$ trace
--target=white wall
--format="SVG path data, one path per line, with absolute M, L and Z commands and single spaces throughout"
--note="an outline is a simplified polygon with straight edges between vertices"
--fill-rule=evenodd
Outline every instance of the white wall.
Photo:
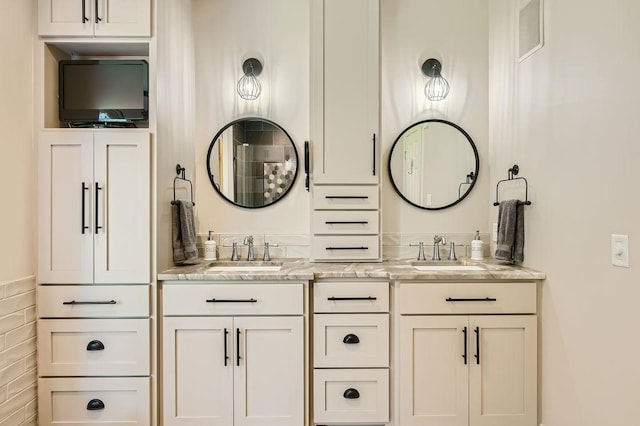
M 637 241 L 640 236 L 640 199 L 638 194 L 640 147 L 638 117 L 640 113 L 640 52 L 638 48 L 640 5 L 636 0 L 581 0 L 545 1 L 545 47 L 518 65 L 513 56 L 516 2 L 512 0 L 491 0 L 491 90 L 490 117 L 491 183 L 503 178 L 512 163 L 519 163 L 521 172 L 531 183 L 533 205 L 526 209 L 526 228 L 525 263 L 548 273 L 542 289 L 541 318 L 541 386 L 542 422 L 547 426 L 627 426 L 638 423 L 640 416 L 640 369 L 637 362 L 640 349 L 640 322 L 637 317 L 640 288 L 639 258 Z M 612 233 L 629 234 L 631 268 L 617 268 L 610 265 L 610 237 Z
M 487 1 L 467 0 L 382 0 L 381 5 L 381 103 L 383 180 L 382 203 L 383 233 L 472 233 L 477 229 L 488 233 L 489 201 L 488 150 L 488 92 L 487 88 L 488 70 L 488 5 Z M 409 205 L 396 194 L 388 177 L 387 162 L 392 144 L 404 129 L 416 122 L 431 118 L 443 119 L 456 123 L 467 131 L 478 148 L 480 159 L 479 179 L 470 195 L 456 206 L 441 211 L 427 211 Z M 450 95 L 442 102 L 429 102 L 423 92 L 427 79 L 422 73 L 420 67 L 425 60 L 432 57 L 441 60 L 443 76 L 451 83 Z
M 309 2 L 297 0 L 193 0 L 193 16 L 196 94 L 196 116 L 194 137 L 197 186 L 196 197 L 199 223 L 197 227 L 200 234 L 213 229 L 216 233 L 275 234 L 309 234 L 309 193 L 304 190 L 303 156 L 304 142 L 309 136 Z M 237 207 L 222 199 L 212 186 L 207 176 L 206 156 L 209 145 L 217 132 L 229 122 L 238 118 L 256 116 L 269 119 L 281 125 L 294 140 L 299 155 L 298 178 L 290 192 L 279 203 L 264 209 L 256 210 Z M 242 62 L 249 57 L 256 57 L 263 63 L 264 69 L 259 77 L 263 91 L 257 101 L 244 101 L 236 94 L 236 85 L 242 74 Z

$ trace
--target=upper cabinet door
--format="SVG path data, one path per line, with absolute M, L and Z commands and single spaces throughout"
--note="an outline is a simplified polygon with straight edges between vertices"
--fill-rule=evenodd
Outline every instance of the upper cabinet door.
M 93 206 L 95 210 L 94 219 L 95 256 L 94 277 L 96 283 L 148 283 L 150 278 L 150 161 L 149 132 L 95 132 L 94 191 Z
M 104 36 L 150 36 L 150 0 L 38 0 L 38 34 L 42 36 L 79 36 L 83 37 Z
M 91 283 L 93 279 L 93 232 L 92 228 L 93 166 L 93 134 L 89 132 L 42 132 L 39 137 L 38 186 L 38 278 L 41 283 Z
M 313 151 L 313 183 L 376 184 L 379 180 L 379 32 L 379 0 L 313 0 L 312 46 L 311 130 Z

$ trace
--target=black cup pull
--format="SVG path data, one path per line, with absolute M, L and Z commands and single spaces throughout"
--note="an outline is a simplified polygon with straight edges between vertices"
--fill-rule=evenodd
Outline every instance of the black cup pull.
M 358 344 L 360 341 L 358 336 L 354 334 L 347 334 L 343 339 L 343 343 L 348 344 Z
M 346 399 L 358 399 L 360 396 L 360 394 L 357 389 L 352 388 L 346 389 L 343 394 L 343 397 Z
M 91 399 L 87 404 L 87 405 L 86 409 L 92 411 L 97 410 L 101 410 L 105 408 L 105 404 L 99 399 Z
M 97 340 L 91 340 L 87 345 L 86 350 L 89 351 L 100 351 L 105 349 L 104 345 L 101 341 Z

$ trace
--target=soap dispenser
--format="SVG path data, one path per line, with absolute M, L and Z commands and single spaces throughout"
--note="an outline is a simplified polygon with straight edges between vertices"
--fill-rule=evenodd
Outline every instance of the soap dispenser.
M 484 260 L 484 242 L 480 239 L 479 230 L 477 230 L 474 238 L 471 243 L 471 259 L 480 261 Z
M 213 239 L 212 235 L 213 231 L 209 231 L 208 235 L 208 239 L 204 243 L 204 260 L 213 261 L 217 259 L 217 243 Z

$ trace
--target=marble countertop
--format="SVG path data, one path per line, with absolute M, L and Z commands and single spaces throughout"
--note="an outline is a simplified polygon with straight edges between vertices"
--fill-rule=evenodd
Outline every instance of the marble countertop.
M 481 270 L 460 270 L 446 269 L 422 271 L 415 268 L 413 264 L 438 265 L 442 268 L 448 262 L 417 262 L 413 260 L 402 260 L 373 263 L 314 263 L 304 259 L 283 259 L 270 262 L 256 261 L 252 262 L 208 261 L 203 260 L 196 264 L 171 268 L 158 274 L 157 279 L 161 281 L 307 281 L 323 279 L 337 279 L 364 278 L 398 280 L 413 280 L 418 281 L 435 280 L 540 280 L 546 277 L 544 273 L 532 269 L 493 260 L 481 262 L 463 260 L 458 264 L 479 266 Z M 262 266 L 271 267 L 281 265 L 280 270 L 259 270 Z M 213 266 L 223 267 L 221 271 L 208 271 Z M 243 267 L 251 267 L 257 270 L 242 270 Z

